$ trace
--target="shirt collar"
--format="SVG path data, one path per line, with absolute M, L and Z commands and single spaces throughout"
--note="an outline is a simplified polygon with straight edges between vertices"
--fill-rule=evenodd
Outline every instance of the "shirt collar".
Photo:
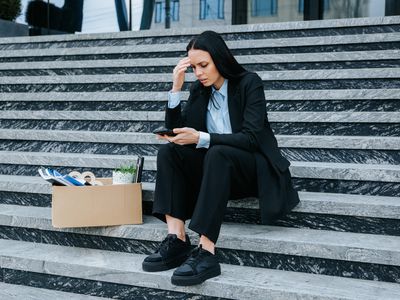
M 218 90 L 215 89 L 213 85 L 212 88 L 212 92 L 213 94 L 216 90 L 217 91 L 224 96 L 224 99 L 227 99 L 228 82 L 228 79 L 224 79 L 224 82 L 220 89 Z

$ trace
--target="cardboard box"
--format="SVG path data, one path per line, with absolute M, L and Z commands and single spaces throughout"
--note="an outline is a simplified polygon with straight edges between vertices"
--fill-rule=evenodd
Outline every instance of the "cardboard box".
M 141 183 L 124 184 L 112 185 L 112 178 L 98 178 L 99 181 L 103 182 L 104 186 L 53 186 L 52 203 L 52 225 L 59 228 L 66 227 L 80 227 L 105 226 L 131 224 L 142 224 L 142 188 Z

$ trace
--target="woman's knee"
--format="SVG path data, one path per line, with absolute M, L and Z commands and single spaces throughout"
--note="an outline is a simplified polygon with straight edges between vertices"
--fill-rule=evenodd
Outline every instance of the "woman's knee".
M 173 152 L 173 143 L 166 143 L 168 144 L 164 144 L 159 147 L 157 155 L 157 158 L 160 159 L 170 157 Z
M 217 145 L 210 147 L 206 155 L 206 160 L 210 161 L 219 160 L 227 158 L 227 154 L 229 153 L 229 149 L 232 147 L 225 145 Z

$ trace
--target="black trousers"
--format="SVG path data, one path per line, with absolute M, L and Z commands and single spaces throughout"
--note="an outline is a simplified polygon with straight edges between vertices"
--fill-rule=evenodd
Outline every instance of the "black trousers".
M 199 234 L 205 236 L 215 243 L 218 238 L 228 200 L 257 196 L 256 160 L 253 153 L 234 147 L 223 145 L 216 145 L 206 149 L 197 149 L 191 146 L 182 146 L 170 143 L 161 146 L 158 152 L 157 161 L 157 172 L 155 194 L 153 208 L 153 215 L 166 223 L 165 214 L 185 221 L 191 219 L 189 228 Z

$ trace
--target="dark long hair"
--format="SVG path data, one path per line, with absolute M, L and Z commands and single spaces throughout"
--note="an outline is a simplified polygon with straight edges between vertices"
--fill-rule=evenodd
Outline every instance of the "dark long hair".
M 245 68 L 238 63 L 227 46 L 225 42 L 219 34 L 213 31 L 204 31 L 204 32 L 192 39 L 187 46 L 186 49 L 187 52 L 192 49 L 207 51 L 210 55 L 217 69 L 222 76 L 228 80 L 235 79 L 239 78 L 248 72 Z

